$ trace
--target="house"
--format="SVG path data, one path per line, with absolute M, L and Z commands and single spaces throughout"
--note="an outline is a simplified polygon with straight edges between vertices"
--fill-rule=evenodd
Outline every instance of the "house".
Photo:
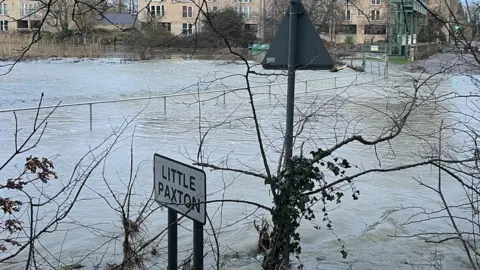
M 19 31 L 29 31 L 33 29 L 37 29 L 41 24 L 42 14 L 39 12 L 37 12 L 38 2 L 36 1 L 7 0 L 6 0 L 0 2 L 0 32 Z
M 342 25 L 335 29 L 337 42 L 343 42 L 347 36 L 353 36 L 356 43 L 375 42 L 387 39 L 388 11 L 388 3 L 384 0 L 363 0 L 359 1 L 348 1 L 343 4 L 344 16 Z
M 261 3 L 265 0 L 206 0 L 203 4 L 202 0 L 139 0 L 139 7 L 138 20 L 144 24 L 155 21 L 164 27 L 175 35 L 192 35 L 197 31 L 201 31 L 204 14 L 216 11 L 230 7 L 243 14 L 245 21 L 245 27 L 255 31 L 260 35 L 260 32 L 258 27 L 261 9 Z
M 267 42 L 275 35 L 276 27 L 284 14 L 289 1 L 273 0 L 123 0 L 128 8 L 129 14 L 119 14 L 111 13 L 103 14 L 100 25 L 95 26 L 112 30 L 126 30 L 138 25 L 144 25 L 154 21 L 175 35 L 190 35 L 202 30 L 202 25 L 205 14 L 227 8 L 232 8 L 243 15 L 245 22 L 244 27 L 257 33 L 258 38 Z M 388 28 L 395 23 L 391 17 L 391 7 L 388 0 L 302 0 L 303 3 L 322 38 L 329 41 L 342 42 L 348 38 L 353 38 L 356 43 L 387 40 Z M 45 22 L 41 23 L 45 15 L 47 8 L 41 1 L 20 0 L 4 0 L 0 5 L 0 32 L 29 31 L 42 27 L 42 30 L 54 32 L 64 29 L 76 29 L 78 23 L 71 20 L 74 7 L 74 0 L 56 0 L 54 5 L 49 8 L 49 12 Z M 452 21 L 449 10 L 455 10 L 457 2 L 453 0 L 430 0 L 429 4 L 430 8 L 447 20 Z M 334 8 L 324 8 L 330 6 Z

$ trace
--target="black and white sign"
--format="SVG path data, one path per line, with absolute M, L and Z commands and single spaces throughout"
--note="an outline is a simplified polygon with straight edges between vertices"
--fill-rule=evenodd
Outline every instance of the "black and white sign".
M 203 224 L 206 222 L 206 204 L 201 202 L 205 202 L 206 198 L 206 176 L 204 171 L 199 169 L 168 158 L 155 153 L 154 158 L 154 194 L 157 202 L 190 218 Z

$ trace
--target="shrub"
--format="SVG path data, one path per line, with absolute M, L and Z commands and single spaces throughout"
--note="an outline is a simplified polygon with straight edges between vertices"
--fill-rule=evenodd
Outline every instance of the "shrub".
M 355 43 L 355 37 L 350 35 L 346 35 L 348 36 L 345 36 L 344 43 L 347 45 L 354 45 Z

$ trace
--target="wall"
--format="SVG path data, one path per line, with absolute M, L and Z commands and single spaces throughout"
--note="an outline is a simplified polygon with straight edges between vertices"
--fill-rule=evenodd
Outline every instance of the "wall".
M 414 50 L 414 59 L 417 60 L 421 60 L 426 59 L 438 53 L 440 48 L 440 44 L 435 42 L 430 42 L 432 43 L 419 43 L 411 46 Z

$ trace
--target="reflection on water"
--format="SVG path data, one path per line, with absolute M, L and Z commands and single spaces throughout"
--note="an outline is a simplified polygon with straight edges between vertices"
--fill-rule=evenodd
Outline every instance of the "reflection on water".
M 55 161 L 60 178 L 68 176 L 79 157 L 108 134 L 127 117 L 131 117 L 144 109 L 135 122 L 134 150 L 136 163 L 146 162 L 139 172 L 138 200 L 152 189 L 152 157 L 155 152 L 186 162 L 197 154 L 199 138 L 198 122 L 200 117 L 203 132 L 214 125 L 204 143 L 209 160 L 213 162 L 229 157 L 228 166 L 244 169 L 262 168 L 247 93 L 240 91 L 227 95 L 223 104 L 223 97 L 201 93 L 201 118 L 195 94 L 167 100 L 167 114 L 163 116 L 163 100 L 156 100 L 116 103 L 93 106 L 94 131 L 89 133 L 89 119 L 88 106 L 61 108 L 52 118 L 41 145 L 34 152 L 46 156 L 61 154 Z M 201 61 L 196 58 L 189 61 L 176 61 L 179 54 L 171 54 L 170 59 L 122 64 L 115 64 L 102 61 L 39 63 L 22 63 L 9 75 L 0 79 L 0 107 L 6 108 L 35 105 L 41 92 L 45 92 L 48 104 L 62 100 L 67 103 L 92 100 L 181 92 L 195 93 L 199 90 L 237 87 L 244 84 L 244 78 L 231 74 L 244 74 L 245 66 L 223 61 Z M 311 223 L 303 223 L 301 229 L 303 252 L 302 259 L 309 270 L 320 264 L 319 269 L 346 269 L 354 262 L 354 269 L 384 269 L 398 266 L 399 262 L 410 257 L 420 261 L 429 256 L 430 247 L 417 239 L 394 239 L 387 236 L 401 230 L 398 220 L 391 218 L 379 223 L 385 213 L 401 204 L 429 206 L 435 205 L 430 193 L 420 188 L 411 175 L 430 181 L 432 173 L 429 168 L 365 177 L 355 184 L 362 193 L 360 201 L 346 200 L 341 204 L 332 206 L 330 215 L 335 231 L 313 229 Z M 388 119 L 378 112 L 386 107 L 394 114 L 403 111 L 405 99 L 399 94 L 383 87 L 384 82 L 354 86 L 356 72 L 345 70 L 344 75 L 352 75 L 337 80 L 327 79 L 309 82 L 307 91 L 298 83 L 296 100 L 297 116 L 314 108 L 323 108 L 304 126 L 305 130 L 299 140 L 305 140 L 304 151 L 333 144 L 335 140 L 359 130 L 366 136 L 377 133 L 386 127 Z M 378 167 L 377 156 L 384 157 L 382 166 L 395 165 L 410 162 L 414 153 L 425 146 L 425 142 L 414 138 L 420 133 L 433 129 L 443 118 L 454 121 L 448 114 L 433 113 L 428 107 L 422 107 L 412 113 L 406 134 L 399 137 L 390 144 L 381 145 L 375 149 L 352 143 L 335 154 L 362 168 Z M 234 224 L 222 233 L 219 240 L 226 257 L 235 258 L 226 265 L 227 269 L 259 269 L 250 255 L 255 248 L 257 235 L 250 218 L 237 224 L 238 219 L 247 215 L 253 209 L 239 204 L 226 204 L 221 217 L 218 213 L 216 204 L 209 207 L 208 211 L 215 224 Z M 285 85 L 272 87 L 272 96 L 267 94 L 268 88 L 255 88 L 254 93 L 255 103 L 272 168 L 278 160 L 278 147 L 282 142 L 282 130 L 285 114 Z M 97 196 L 94 192 L 109 194 L 99 170 L 92 178 L 82 196 L 90 199 L 79 201 L 70 218 L 109 232 L 119 232 L 118 216 L 104 201 L 91 199 Z M 226 198 L 249 200 L 265 204 L 271 203 L 268 189 L 257 178 L 207 171 L 208 194 L 223 189 L 225 183 L 232 183 L 225 193 Z M 130 140 L 122 141 L 105 163 L 105 177 L 115 191 L 121 193 L 126 189 L 122 181 L 128 180 Z M 77 229 L 68 233 L 68 240 L 63 245 L 63 256 L 76 256 L 93 250 L 105 242 L 108 236 L 92 235 L 87 229 Z M 0 157 L 10 153 L 14 124 L 11 114 L 0 114 Z M 446 256 L 445 266 L 457 265 L 462 258 L 461 248 L 436 246 Z M 160 232 L 167 225 L 165 212 L 158 212 L 150 218 L 149 229 L 152 234 Z M 43 244 L 58 256 L 62 244 L 54 234 L 45 236 Z M 328 78 L 331 72 L 298 72 L 298 80 Z M 191 233 L 180 228 L 179 245 L 182 249 L 191 247 Z M 25 127 L 32 123 L 34 112 L 21 112 L 17 115 Z M 344 241 L 350 256 L 342 261 L 337 237 Z M 255 84 L 271 82 L 268 77 L 251 78 Z M 342 84 L 350 86 L 331 90 L 323 89 Z M 358 81 L 370 79 L 371 74 L 361 74 Z M 210 195 L 210 199 L 221 199 L 222 192 Z M 456 140 L 451 136 L 445 143 L 454 144 Z M 106 254 L 112 258 L 113 248 L 109 247 Z M 286 81 L 284 77 L 278 77 L 276 83 Z M 205 260 L 210 263 L 213 257 L 209 254 Z M 161 255 L 157 260 L 164 262 L 165 256 Z M 14 167 L 5 174 L 15 173 Z M 15 161 L 19 165 L 24 156 Z

